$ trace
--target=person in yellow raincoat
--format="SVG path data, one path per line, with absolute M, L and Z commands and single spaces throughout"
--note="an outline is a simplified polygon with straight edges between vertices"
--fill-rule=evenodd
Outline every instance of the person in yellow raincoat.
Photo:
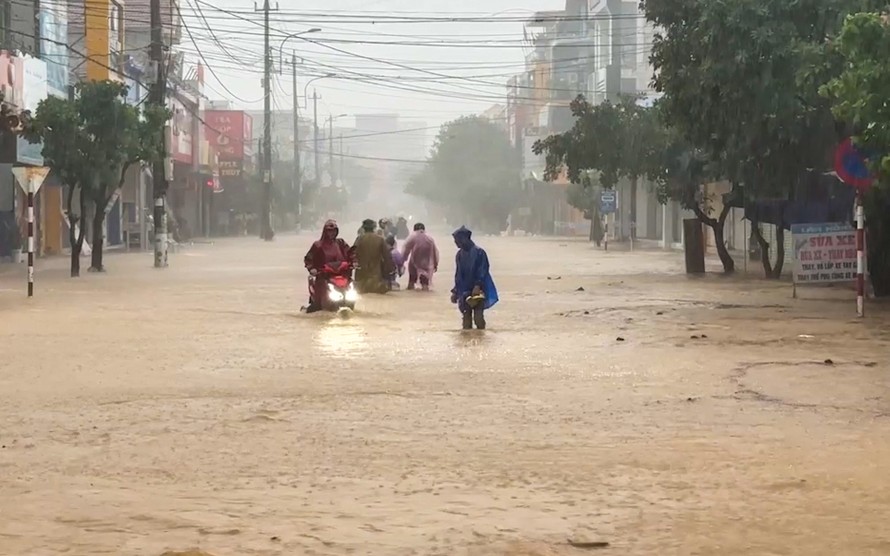
M 363 233 L 357 238 L 353 248 L 357 264 L 355 275 L 355 281 L 356 289 L 361 293 L 386 293 L 391 289 L 387 277 L 394 271 L 391 253 L 383 237 L 375 233 L 376 223 L 370 219 L 363 221 L 362 229 Z

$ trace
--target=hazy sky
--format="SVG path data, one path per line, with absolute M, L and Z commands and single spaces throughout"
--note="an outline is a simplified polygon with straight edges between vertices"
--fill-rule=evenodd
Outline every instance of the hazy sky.
M 464 114 L 478 113 L 496 103 L 504 103 L 505 83 L 509 76 L 521 72 L 528 48 L 524 46 L 522 18 L 537 10 L 563 9 L 564 0 L 356 0 L 282 0 L 271 18 L 272 38 L 276 69 L 280 69 L 277 52 L 285 35 L 317 27 L 322 31 L 304 36 L 315 44 L 294 37 L 286 42 L 285 54 L 288 58 L 294 48 L 303 61 L 298 67 L 299 96 L 309 79 L 330 73 L 337 75 L 312 82 L 321 97 L 318 115 L 349 113 L 398 113 L 402 118 L 420 120 L 435 125 Z M 183 0 L 180 7 L 189 30 L 183 30 L 181 46 L 191 62 L 199 60 L 190 32 L 212 71 L 205 71 L 208 96 L 232 100 L 239 107 L 262 108 L 262 12 L 255 12 L 252 2 L 235 0 Z M 289 109 L 292 102 L 291 68 L 288 62 L 273 82 L 273 108 Z M 480 21 L 440 21 L 448 17 L 475 18 Z

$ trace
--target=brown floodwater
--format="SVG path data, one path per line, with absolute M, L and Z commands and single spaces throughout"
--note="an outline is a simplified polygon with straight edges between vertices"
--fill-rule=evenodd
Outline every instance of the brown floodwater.
M 444 261 L 432 293 L 404 292 L 362 299 L 354 315 L 300 314 L 306 279 L 299 262 L 314 235 L 280 237 L 272 245 L 246 238 L 190 247 L 171 257 L 172 267 L 155 272 L 149 255 L 110 255 L 107 274 L 66 280 L 63 260 L 41 261 L 35 300 L 23 299 L 24 272 L 0 269 L 0 555 L 146 555 L 197 547 L 215 555 L 571 555 L 591 552 L 569 546 L 569 540 L 611 543 L 595 553 L 629 555 L 890 555 L 890 362 L 890 311 L 879 306 L 857 322 L 849 289 L 801 290 L 803 299 L 791 300 L 789 285 L 747 278 L 686 278 L 677 253 L 598 251 L 582 241 L 478 237 L 489 254 L 502 301 L 488 315 L 489 331 L 462 333 L 458 313 L 448 300 L 453 248 L 447 235 L 439 239 Z

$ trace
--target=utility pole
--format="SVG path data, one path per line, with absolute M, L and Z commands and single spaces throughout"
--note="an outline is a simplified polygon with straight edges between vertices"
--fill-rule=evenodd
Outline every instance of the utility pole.
M 334 153 L 333 146 L 334 148 L 333 127 L 333 116 L 329 116 L 328 148 L 329 152 L 329 174 L 331 178 L 331 185 L 334 186 Z
M 154 162 L 152 169 L 154 206 L 153 210 L 154 232 L 154 268 L 163 268 L 168 265 L 167 250 L 167 232 L 166 199 L 168 184 L 169 155 L 167 142 L 169 127 L 169 122 L 165 127 L 163 134 L 163 159 Z M 150 58 L 154 67 L 155 79 L 152 90 L 152 103 L 162 108 L 166 107 L 167 86 L 161 14 L 161 0 L 150 0 L 150 17 L 151 35 Z
M 275 237 L 272 225 L 272 209 L 271 205 L 272 193 L 272 151 L 271 128 L 271 85 L 272 55 L 270 45 L 270 0 L 264 0 L 263 8 L 264 18 L 264 54 L 265 58 L 263 86 L 264 90 L 264 118 L 262 160 L 262 170 L 263 188 L 260 238 L 270 242 Z
M 313 112 L 314 138 L 314 161 L 315 173 L 316 187 L 320 187 L 320 176 L 319 153 L 319 130 L 317 114 L 317 103 L 318 97 L 317 92 L 313 89 Z
M 292 55 L 292 65 L 293 73 L 292 77 L 293 99 L 293 108 L 292 112 L 293 120 L 293 186 L 297 196 L 297 230 L 302 229 L 302 182 L 300 152 L 299 115 L 298 89 L 297 88 L 297 58 L 295 52 Z
M 339 135 L 339 169 L 338 176 L 342 184 L 343 183 L 344 161 L 343 140 L 343 136 L 342 131 Z

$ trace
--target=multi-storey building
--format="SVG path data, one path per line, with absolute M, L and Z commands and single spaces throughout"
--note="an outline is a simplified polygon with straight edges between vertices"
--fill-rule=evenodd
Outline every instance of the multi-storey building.
M 636 0 L 566 0 L 565 10 L 537 12 L 526 23 L 525 32 L 531 51 L 527 56 L 525 72 L 508 80 L 506 117 L 511 141 L 522 154 L 523 162 L 522 174 L 532 206 L 522 207 L 519 222 L 530 219 L 533 230 L 545 233 L 574 233 L 580 225 L 577 213 L 564 207 L 565 184 L 563 179 L 557 179 L 550 185 L 560 187 L 558 196 L 543 182 L 544 158 L 531 152 L 535 141 L 570 128 L 574 122 L 568 104 L 580 94 L 592 103 L 617 102 L 622 96 L 640 96 L 642 103 L 651 100 L 653 92 L 651 85 L 653 72 L 649 59 L 654 30 L 646 21 Z M 621 182 L 618 186 L 618 211 L 609 217 L 610 233 L 620 239 L 635 237 L 662 240 L 668 236 L 667 245 L 680 239 L 680 219 L 686 215 L 675 203 L 660 207 L 652 187 L 641 180 Z

